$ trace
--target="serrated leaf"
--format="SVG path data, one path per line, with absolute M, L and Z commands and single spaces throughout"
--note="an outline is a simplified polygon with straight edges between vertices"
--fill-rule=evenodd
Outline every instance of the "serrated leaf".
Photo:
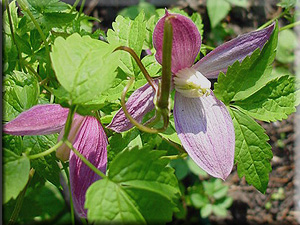
M 44 13 L 42 20 L 43 25 L 49 28 L 50 29 L 54 27 L 61 27 L 67 24 L 72 22 L 75 18 L 77 14 L 64 13 L 60 12 L 53 12 L 49 13 Z
M 88 219 L 92 221 L 128 224 L 136 223 L 140 224 L 153 223 L 164 223 L 171 220 L 173 212 L 175 208 L 175 199 L 179 192 L 177 180 L 174 174 L 174 170 L 167 166 L 169 160 L 161 158 L 165 153 L 161 151 L 151 151 L 145 148 L 142 149 L 134 148 L 130 150 L 125 150 L 118 154 L 113 161 L 108 172 L 108 178 L 96 182 L 89 188 L 87 192 L 85 205 L 88 209 Z
M 146 38 L 146 23 L 144 20 L 144 13 L 142 12 L 134 19 L 136 20 L 131 20 L 120 15 L 115 20 L 112 25 L 113 29 L 108 30 L 107 34 L 107 38 L 108 42 L 116 46 L 126 46 L 132 48 L 137 55 L 140 56 L 145 38 Z M 139 71 L 138 67 L 129 53 L 125 52 L 121 52 L 121 58 L 120 68 L 127 74 L 132 76 Z
M 8 135 L 3 133 L 2 139 L 3 147 L 11 151 L 20 156 L 23 151 L 23 144 L 22 137 L 20 136 L 16 136 Z
M 112 52 L 116 47 L 101 41 L 93 39 L 88 36 L 81 37 L 77 34 L 74 34 L 65 39 L 61 37 L 56 38 L 52 50 L 51 56 L 52 64 L 58 80 L 69 94 L 73 104 L 82 104 L 98 98 L 102 92 L 108 89 L 111 85 L 116 75 L 115 71 L 119 63 L 119 52 Z
M 13 119 L 20 113 L 30 108 L 37 103 L 39 94 L 39 85 L 37 79 L 31 75 L 18 71 L 14 71 L 14 74 L 8 75 L 4 79 L 4 93 L 3 97 L 4 113 L 4 120 L 9 121 Z
M 13 160 L 12 161 L 6 162 L 3 166 L 3 171 L 4 182 L 3 187 L 4 191 L 3 198 L 3 203 L 4 203 L 8 202 L 11 198 L 15 199 L 23 189 L 25 186 L 29 178 L 30 162 L 28 158 L 24 156 L 20 157 L 9 158 Z
M 288 115 L 296 111 L 295 106 L 296 97 L 295 94 L 295 78 L 288 76 L 284 76 L 279 78 L 278 78 L 271 81 L 258 91 L 246 99 L 244 100 L 235 102 L 233 105 L 246 113 L 256 119 L 268 122 L 286 119 Z
M 37 173 L 42 177 L 49 181 L 53 184 L 58 187 L 60 187 L 60 183 L 59 179 L 60 169 L 57 163 L 55 153 L 42 157 L 31 161 L 32 167 L 35 168 Z M 58 135 L 57 134 L 53 134 L 51 135 L 29 136 L 24 136 L 23 139 L 23 148 L 30 152 L 31 155 L 36 154 L 43 152 L 47 150 L 51 147 L 56 144 Z
M 207 9 L 209 18 L 211 25 L 212 28 L 216 27 L 216 26 L 220 21 L 224 19 L 229 12 L 231 8 L 230 4 L 225 0 L 207 0 Z
M 274 79 L 276 74 L 271 74 L 272 70 L 272 62 L 274 61 L 277 42 L 278 26 L 276 25 L 275 29 L 270 37 L 268 42 L 266 43 L 261 52 L 258 48 L 253 52 L 251 56 L 246 57 L 241 63 L 237 61 L 231 66 L 229 66 L 226 75 L 221 72 L 218 78 L 218 82 L 214 86 L 214 92 L 217 98 L 227 105 L 232 101 L 237 101 L 242 100 L 248 97 L 264 86 L 270 81 Z
M 271 147 L 268 143 L 269 138 L 265 132 L 265 130 L 250 117 L 247 115 L 233 108 L 229 110 L 232 117 L 235 130 L 236 141 L 235 154 L 235 161 L 237 164 L 237 169 L 239 177 L 245 176 L 247 182 L 252 185 L 261 192 L 265 193 L 268 184 L 269 178 L 269 174 L 272 170 L 270 162 L 272 158 L 272 154 Z

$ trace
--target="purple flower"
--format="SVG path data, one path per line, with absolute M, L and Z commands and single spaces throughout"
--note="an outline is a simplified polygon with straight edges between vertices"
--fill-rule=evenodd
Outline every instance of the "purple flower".
M 225 180 L 230 173 L 232 169 L 234 161 L 235 137 L 233 123 L 230 115 L 225 105 L 216 98 L 211 88 L 211 82 L 207 79 L 217 78 L 221 71 L 225 73 L 228 67 L 236 61 L 241 61 L 247 56 L 251 54 L 257 48 L 262 48 L 269 38 L 274 29 L 274 24 L 262 30 L 242 35 L 218 47 L 208 54 L 195 64 L 194 61 L 200 50 L 201 42 L 201 37 L 197 28 L 191 20 L 184 16 L 177 14 L 170 14 L 166 12 L 165 16 L 158 21 L 153 34 L 153 44 L 156 50 L 156 59 L 161 65 L 162 61 L 163 33 L 165 18 L 169 17 L 173 27 L 172 66 L 173 82 L 175 87 L 174 118 L 176 131 L 184 148 L 197 165 L 213 176 Z M 128 111 L 136 119 L 140 122 L 145 114 L 154 108 L 153 99 L 156 92 L 147 84 L 134 92 L 126 104 Z M 117 132 L 121 132 L 130 129 L 132 126 L 121 108 L 107 127 Z
M 64 108 L 57 104 L 46 104 L 44 105 L 37 105 L 26 111 L 21 113 L 18 117 L 4 125 L 3 129 L 5 133 L 13 135 L 43 135 L 61 132 L 58 139 L 63 138 L 64 126 L 70 109 Z M 107 160 L 107 148 L 108 140 L 100 122 L 95 118 L 91 116 L 82 116 L 75 113 L 68 139 L 72 142 L 75 149 L 76 149 L 96 167 L 104 173 L 106 172 Z M 86 211 L 84 208 L 85 194 L 89 186 L 95 181 L 101 178 L 96 174 L 87 166 L 69 149 L 63 144 L 56 152 L 58 158 L 65 160 L 69 160 L 70 183 L 74 207 L 80 217 L 86 217 Z

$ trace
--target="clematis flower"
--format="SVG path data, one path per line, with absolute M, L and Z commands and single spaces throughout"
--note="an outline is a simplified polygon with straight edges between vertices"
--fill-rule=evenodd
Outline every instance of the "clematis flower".
M 24 136 L 25 135 L 45 135 L 60 132 L 59 139 L 63 137 L 65 123 L 70 109 L 64 108 L 57 104 L 46 104 L 44 105 L 36 105 L 27 111 L 23 112 L 13 120 L 4 125 L 3 130 L 7 134 Z M 96 167 L 104 173 L 106 172 L 107 160 L 107 148 L 108 140 L 100 122 L 95 118 L 91 116 L 82 116 L 75 113 L 68 139 L 72 142 L 75 149 L 76 149 Z M 63 145 L 56 151 L 57 157 L 65 161 L 69 159 L 69 163 L 70 183 L 74 207 L 79 216 L 86 217 L 86 211 L 84 208 L 85 194 L 89 186 L 95 181 L 101 178 L 96 174 L 87 166 L 71 151 L 65 146 Z
M 247 56 L 251 54 L 256 48 L 262 48 L 269 38 L 274 29 L 274 24 L 262 30 L 242 35 L 218 47 L 212 51 L 195 64 L 194 61 L 200 50 L 201 44 L 201 37 L 197 28 L 191 20 L 184 16 L 177 14 L 171 14 L 166 11 L 165 16 L 160 19 L 156 25 L 153 35 L 153 44 L 156 51 L 156 60 L 161 64 L 162 58 L 164 22 L 168 16 L 172 24 L 173 30 L 172 62 L 171 69 L 173 76 L 173 82 L 176 91 L 175 95 L 174 110 L 175 129 L 184 148 L 197 165 L 213 176 L 225 180 L 230 173 L 232 169 L 234 161 L 235 137 L 233 123 L 230 115 L 225 105 L 216 98 L 211 88 L 211 83 L 208 79 L 217 78 L 221 71 L 225 73 L 228 67 L 236 61 L 241 61 Z M 128 110 L 132 117 L 141 122 L 144 115 L 154 108 L 153 99 L 156 92 L 147 84 L 136 90 L 128 100 L 126 104 Z M 112 121 L 107 127 L 117 132 L 121 132 L 129 129 L 133 126 L 126 117 L 121 108 L 114 117 Z

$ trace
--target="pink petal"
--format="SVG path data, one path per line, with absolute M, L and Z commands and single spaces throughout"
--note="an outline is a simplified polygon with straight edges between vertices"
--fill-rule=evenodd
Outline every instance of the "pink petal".
M 73 144 L 74 148 L 78 150 L 81 154 L 95 166 L 105 174 L 106 173 L 107 159 L 107 147 L 108 143 L 107 138 L 102 126 L 96 118 L 89 116 L 85 117 L 85 118 Z M 94 182 L 101 178 L 95 173 L 87 166 L 71 151 L 70 156 L 69 165 L 70 179 L 70 183 L 73 200 L 74 207 L 75 209 L 81 217 L 86 217 L 86 210 L 84 209 L 85 197 L 86 192 L 89 186 Z
M 77 135 L 77 133 L 81 127 L 82 124 L 85 119 L 85 117 L 78 114 L 75 114 L 73 119 L 70 131 L 68 136 L 68 140 L 73 143 Z M 66 161 L 69 160 L 70 153 L 71 149 L 65 144 L 61 145 L 56 151 L 56 157 L 62 160 L 62 161 Z M 58 141 L 59 141 L 63 138 L 65 131 L 64 133 L 65 128 L 63 128 L 60 133 L 58 137 Z
M 175 128 L 183 146 L 189 155 L 199 167 L 200 167 L 212 176 L 225 180 L 232 170 L 234 160 L 235 138 L 233 123 L 230 115 L 225 105 L 220 101 L 216 99 L 212 91 L 210 95 L 206 97 L 194 98 L 187 98 L 176 91 L 175 97 L 174 112 Z
M 194 61 L 200 50 L 201 42 L 201 37 L 199 32 L 195 24 L 188 18 L 179 14 L 170 14 L 166 11 L 166 15 L 159 20 L 154 30 L 153 35 L 153 43 L 156 53 L 155 57 L 160 64 L 162 63 L 163 36 L 164 24 L 166 17 L 170 17 L 173 28 L 173 36 L 172 59 L 172 72 L 175 74 L 180 70 L 187 67 L 191 67 L 193 65 Z
M 20 114 L 13 120 L 4 125 L 3 130 L 5 133 L 13 135 L 42 135 L 56 133 L 61 131 L 66 121 L 69 109 L 61 107 L 59 104 L 47 104 L 43 105 L 37 105 L 26 111 Z
M 252 54 L 253 51 L 258 48 L 262 49 L 264 45 L 268 40 L 272 33 L 275 27 L 275 23 L 262 30 L 251 32 L 240 36 L 230 41 L 223 44 L 215 49 L 204 57 L 192 67 L 200 72 L 208 78 L 217 78 L 221 71 L 226 72 L 228 67 L 238 60 L 241 61 L 248 55 Z
M 153 98 L 154 100 L 155 93 L 154 89 L 147 83 L 132 93 L 132 94 L 128 99 L 127 103 L 126 104 L 127 109 L 131 116 L 139 122 L 141 122 L 145 114 L 151 111 L 154 107 Z M 116 114 L 113 118 L 111 122 L 107 127 L 108 128 L 113 130 L 116 132 L 122 132 L 131 129 L 133 126 L 130 121 L 126 117 L 124 112 L 121 108 Z M 157 84 L 158 84 L 158 79 L 157 79 L 153 81 Z

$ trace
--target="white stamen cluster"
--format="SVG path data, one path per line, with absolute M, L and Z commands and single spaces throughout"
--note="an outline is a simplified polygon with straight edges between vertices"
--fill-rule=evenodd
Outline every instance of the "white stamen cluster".
M 195 98 L 200 97 L 204 95 L 207 96 L 210 94 L 211 82 L 204 76 L 198 71 L 192 68 L 186 68 L 177 72 L 177 73 L 174 78 L 175 89 L 179 92 L 186 97 L 191 98 Z

